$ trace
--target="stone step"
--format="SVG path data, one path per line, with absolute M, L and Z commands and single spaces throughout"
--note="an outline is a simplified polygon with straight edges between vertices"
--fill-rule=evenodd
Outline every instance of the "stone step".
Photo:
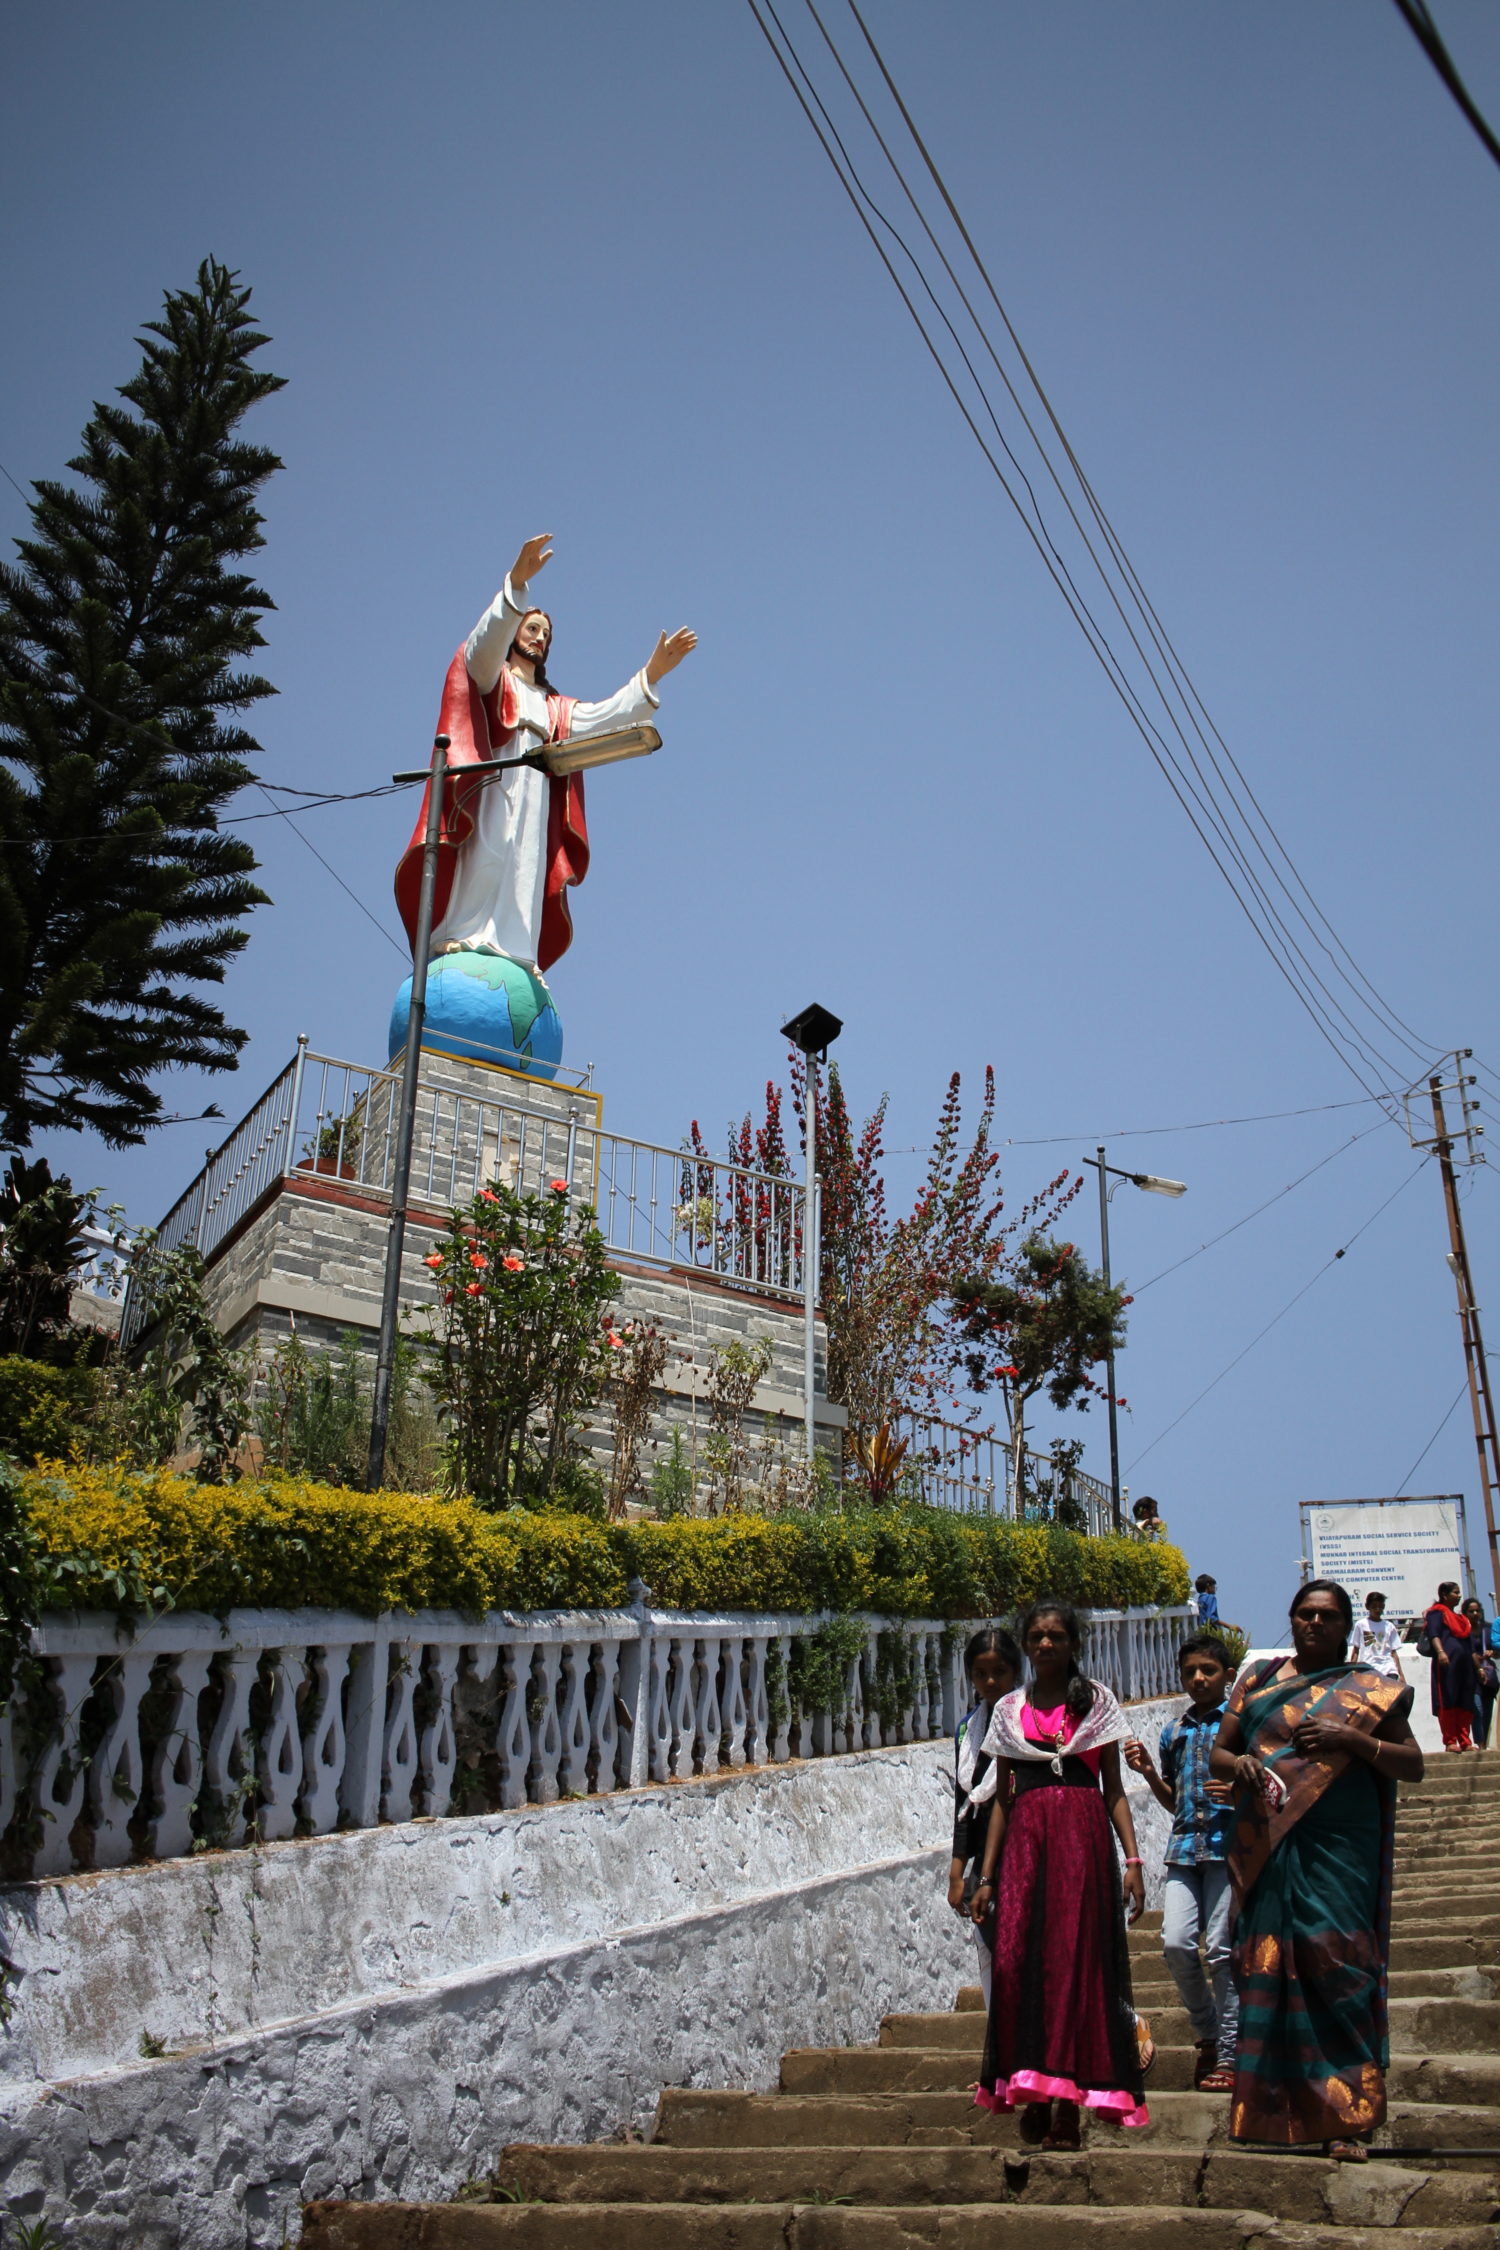
M 1500 1829 L 1485 1832 L 1482 1836 L 1466 1835 L 1459 1845 L 1441 1829 L 1436 1827 L 1430 1833 L 1402 1834 L 1397 1841 L 1394 1864 L 1399 1882 L 1418 1879 L 1427 1871 L 1447 1871 L 1455 1867 L 1471 1870 L 1482 1883 L 1486 1880 L 1493 1886 L 1496 1851 L 1500 1849 Z
M 1500 1968 L 1485 1967 L 1470 1961 L 1443 1967 L 1392 1967 L 1387 1978 L 1390 1998 L 1445 1997 L 1484 2000 L 1500 1998 Z M 1177 1988 L 1164 1963 L 1157 1963 L 1156 1973 L 1133 1967 L 1132 1986 L 1135 2005 L 1143 2011 L 1178 2009 L 1181 2005 Z
M 1391 2039 L 1408 2052 L 1490 2055 L 1500 2052 L 1500 2002 L 1486 1998 L 1430 1998 L 1431 1984 L 1422 1979 L 1417 1997 L 1391 1997 L 1389 2008 Z M 911 2048 L 964 2052 L 978 2058 L 983 2039 L 983 2017 L 967 2010 L 941 2014 L 890 2014 L 881 2022 L 878 2049 Z M 1174 2015 L 1185 2030 L 1186 2018 L 1173 1990 L 1162 2009 L 1164 2016 Z
M 893 2046 L 839 2049 L 793 2049 L 781 2058 L 781 2091 L 790 2094 L 870 2094 L 961 2089 L 973 2086 L 981 2056 L 978 2042 L 956 2049 Z M 1393 2053 L 1386 2086 L 1392 2099 L 1500 2107 L 1500 2057 L 1492 2052 L 1434 2053 L 1429 2046 Z M 1195 2051 L 1189 2044 L 1158 2043 L 1156 2062 L 1147 2085 L 1148 2103 L 1156 2091 L 1191 2091 Z
M 1272 2209 L 1284 2220 L 1316 2224 L 1364 2218 L 1389 2226 L 1483 2226 L 1500 2216 L 1495 2175 L 1471 2171 L 1432 2171 L 1387 2161 L 1350 2196 L 1347 2168 L 1318 2155 L 1133 2148 L 1130 2132 L 1076 2154 L 1019 2151 L 1002 2147 L 910 2147 L 814 2146 L 768 2149 L 617 2146 L 571 2147 L 512 2145 L 501 2156 L 499 2192 L 548 2204 L 752 2204 L 768 2196 L 785 2203 L 840 2202 L 860 2207 L 1000 2203 Z
M 1360 2214 L 1331 2230 L 1326 2223 L 1283 2222 L 1258 2211 L 1031 2203 L 892 2208 L 783 2203 L 760 2206 L 688 2205 L 423 2205 L 316 2203 L 306 2206 L 301 2241 L 307 2250 L 504 2250 L 937 2250 L 1158 2250 L 1393 2250 L 1390 2222 L 1363 2222 L 1365 2208 L 1379 2204 L 1378 2165 L 1346 2168 L 1349 2201 Z M 1495 2250 L 1495 2229 L 1487 2225 L 1413 2225 L 1400 2229 L 1400 2250 Z
M 1473 1896 L 1493 1902 L 1497 1894 L 1496 1868 L 1500 1842 L 1497 1838 L 1497 1844 L 1472 1860 L 1457 1858 L 1449 1860 L 1440 1856 L 1439 1847 L 1406 1860 L 1397 1859 L 1394 1869 L 1394 1893 L 1403 1898 L 1416 1893 L 1425 1896 L 1461 1888 Z
M 893 2146 L 1018 2145 L 1019 2117 L 980 2109 L 967 2089 L 860 2095 L 800 2095 L 672 2088 L 662 2092 L 653 2137 L 655 2144 L 683 2147 L 788 2148 L 806 2146 Z M 1380 2143 L 1400 2149 L 1500 2148 L 1500 2108 L 1437 2102 L 1392 2102 Z M 1229 2111 L 1224 2096 L 1159 2089 L 1153 2072 L 1148 2094 L 1151 2124 L 1131 2132 L 1131 2145 L 1165 2142 L 1200 2149 L 1228 2141 Z M 1118 2140 L 1117 2129 L 1085 2120 L 1085 2140 Z

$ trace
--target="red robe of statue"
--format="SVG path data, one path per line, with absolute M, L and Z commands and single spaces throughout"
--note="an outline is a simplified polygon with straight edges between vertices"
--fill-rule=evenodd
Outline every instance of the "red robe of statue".
M 462 778 L 462 768 L 486 758 L 511 754 L 518 716 L 513 684 L 506 668 L 491 693 L 482 695 L 469 674 L 461 647 L 448 668 L 437 733 L 449 735 L 448 763 L 450 772 L 439 842 L 433 927 L 439 928 L 451 894 L 459 850 L 473 832 L 472 800 L 484 777 Z M 550 779 L 545 886 L 537 967 L 543 972 L 569 948 L 573 932 L 566 891 L 587 875 L 589 856 L 582 774 Z M 395 871 L 395 897 L 410 943 L 415 946 L 423 848 L 430 791 L 428 784 L 409 844 Z M 553 741 L 568 739 L 575 698 L 548 695 L 548 711 Z

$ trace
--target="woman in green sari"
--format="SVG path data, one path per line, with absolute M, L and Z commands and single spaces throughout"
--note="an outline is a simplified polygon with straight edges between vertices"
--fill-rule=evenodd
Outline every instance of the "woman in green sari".
M 1345 1588 L 1323 1579 L 1302 1587 L 1290 1610 L 1294 1654 L 1249 1668 L 1232 1693 L 1210 1760 L 1212 1774 L 1237 1786 L 1230 1869 L 1237 1905 L 1233 1961 L 1241 2005 L 1231 2120 L 1234 2139 L 1288 2145 L 1322 2141 L 1331 2157 L 1364 2162 L 1365 2141 L 1385 2119 L 1386 1995 L 1395 1782 L 1421 1780 L 1424 1760 L 1407 1722 L 1411 1688 L 1345 1659 L 1353 1608 Z

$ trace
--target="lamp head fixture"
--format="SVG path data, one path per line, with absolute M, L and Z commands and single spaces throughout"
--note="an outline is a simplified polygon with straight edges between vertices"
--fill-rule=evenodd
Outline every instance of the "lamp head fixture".
M 795 1015 L 781 1027 L 781 1035 L 806 1056 L 822 1055 L 843 1030 L 843 1021 L 817 1003 L 813 1003 Z
M 1148 1174 L 1136 1173 L 1130 1175 L 1132 1183 L 1139 1189 L 1160 1194 L 1174 1199 L 1182 1197 L 1187 1191 L 1186 1183 Z

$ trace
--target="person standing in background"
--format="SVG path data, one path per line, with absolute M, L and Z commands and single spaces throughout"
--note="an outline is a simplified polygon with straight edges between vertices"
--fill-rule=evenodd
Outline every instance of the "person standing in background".
M 1167 1539 L 1167 1524 L 1159 1515 L 1155 1499 L 1149 1496 L 1143 1496 L 1134 1503 L 1132 1510 L 1136 1536 L 1149 1542 Z
M 1490 1644 L 1490 1631 L 1482 1604 L 1472 1597 L 1463 1603 L 1463 1613 L 1471 1623 L 1471 1642 L 1476 1675 L 1473 1738 L 1476 1747 L 1487 1748 L 1497 1694 L 1500 1690 L 1500 1676 Z
M 1400 1629 L 1385 1617 L 1385 1596 L 1383 1592 L 1371 1590 L 1365 1598 L 1365 1613 L 1355 1627 L 1350 1646 L 1351 1660 L 1368 1666 L 1385 1677 L 1405 1681 L 1399 1657 Z
M 1431 1650 L 1431 1708 L 1439 1723 L 1445 1751 L 1464 1751 L 1473 1747 L 1472 1735 L 1477 1679 L 1471 1620 L 1459 1610 L 1460 1587 L 1450 1580 L 1438 1586 L 1436 1601 L 1424 1618 L 1423 1634 Z
M 1221 1623 L 1216 1591 L 1216 1579 L 1204 1572 L 1195 1581 L 1197 1623 L 1203 1628 L 1216 1627 Z

